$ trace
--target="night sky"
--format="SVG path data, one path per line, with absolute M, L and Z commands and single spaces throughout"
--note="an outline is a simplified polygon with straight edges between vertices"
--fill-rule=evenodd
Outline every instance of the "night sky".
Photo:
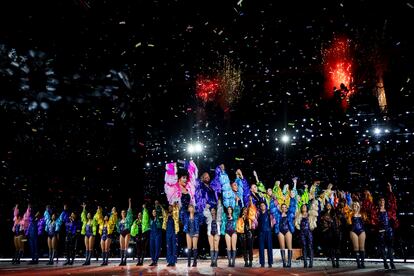
M 17 201 L 25 206 L 29 200 L 41 211 L 48 202 L 60 210 L 63 200 L 76 208 L 84 201 L 93 206 L 97 205 L 127 207 L 127 197 L 132 196 L 135 207 L 145 198 L 163 192 L 164 163 L 191 158 L 185 150 L 190 140 L 199 140 L 206 148 L 196 161 L 201 171 L 211 171 L 222 162 L 227 163 L 231 179 L 236 168 L 245 169 L 247 178 L 253 181 L 251 170 L 256 169 L 270 187 L 278 177 L 288 182 L 293 175 L 308 183 L 316 178 L 337 183 L 340 188 L 352 183 L 362 183 L 367 187 L 367 180 L 374 178 L 371 188 L 381 190 L 376 181 L 394 180 L 397 174 L 409 182 L 413 175 L 409 165 L 412 161 L 414 50 L 411 28 L 414 24 L 414 1 L 408 1 L 292 1 L 165 1 L 119 0 L 17 1 L 2 2 L 0 10 L 0 121 L 1 128 L 0 159 L 0 187 L 2 195 L 0 226 L 9 230 L 12 208 Z M 346 109 L 337 110 L 325 86 L 327 76 L 324 71 L 325 53 L 337 38 L 345 38 L 349 44 L 353 80 L 349 87 L 355 94 Z M 388 104 L 388 114 L 380 113 L 377 101 L 372 92 L 376 85 L 376 74 L 382 71 Z M 203 101 L 198 95 L 200 81 L 204 84 L 216 81 L 221 88 L 209 92 L 209 100 Z M 363 132 L 374 127 L 389 128 L 390 135 L 382 138 Z M 303 162 L 310 161 L 325 166 L 338 165 L 327 174 L 317 165 L 309 171 Z M 282 133 L 298 136 L 288 146 L 279 144 Z M 354 164 L 376 163 L 364 170 Z M 337 160 L 344 157 L 343 163 L 333 163 L 330 158 Z M 364 176 L 357 178 L 354 169 Z M 374 147 L 380 139 L 383 144 Z M 354 144 L 355 152 L 349 154 Z

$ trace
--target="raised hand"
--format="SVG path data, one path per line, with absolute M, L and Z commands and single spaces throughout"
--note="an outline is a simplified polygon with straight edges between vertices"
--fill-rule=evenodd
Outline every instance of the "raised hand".
M 86 208 L 86 204 L 84 203 L 82 203 L 81 208 L 82 206 L 84 210 Z

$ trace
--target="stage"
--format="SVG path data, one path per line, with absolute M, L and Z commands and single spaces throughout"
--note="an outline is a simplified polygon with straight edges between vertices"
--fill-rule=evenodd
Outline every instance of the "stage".
M 18 265 L 11 265 L 10 262 L 0 262 L 0 275 L 157 275 L 237 275 L 237 276 L 250 275 L 339 275 L 414 275 L 414 263 L 396 263 L 397 270 L 393 271 L 383 269 L 382 263 L 367 260 L 366 265 L 366 269 L 357 269 L 354 262 L 346 261 L 341 261 L 339 269 L 332 269 L 329 262 L 320 260 L 315 261 L 314 268 L 310 269 L 304 269 L 302 263 L 298 261 L 293 262 L 293 267 L 289 269 L 282 268 L 280 263 L 273 264 L 273 268 L 261 268 L 256 259 L 252 268 L 244 268 L 244 261 L 240 258 L 236 260 L 236 267 L 232 268 L 227 267 L 227 260 L 221 258 L 218 263 L 219 267 L 215 268 L 210 267 L 210 261 L 206 260 L 199 260 L 197 268 L 187 268 L 185 260 L 179 260 L 177 266 L 172 268 L 166 266 L 165 260 L 160 260 L 158 267 L 149 267 L 150 260 L 146 260 L 144 266 L 138 268 L 131 259 L 127 266 L 122 267 L 118 266 L 119 261 L 115 259 L 111 260 L 108 266 L 101 267 L 99 262 L 94 262 L 89 266 L 81 266 L 82 262 L 80 259 L 74 266 L 63 266 L 64 261 L 62 258 L 57 265 L 50 266 L 46 265 L 44 261 L 37 265 L 30 265 L 25 261 Z

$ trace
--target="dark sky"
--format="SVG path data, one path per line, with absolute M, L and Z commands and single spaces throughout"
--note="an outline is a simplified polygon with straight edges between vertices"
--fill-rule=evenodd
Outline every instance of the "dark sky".
M 140 200 L 145 194 L 162 191 L 162 166 L 152 167 L 156 162 L 184 158 L 180 146 L 182 139 L 207 134 L 217 143 L 230 142 L 230 138 L 217 138 L 217 134 L 245 130 L 247 124 L 262 128 L 284 128 L 294 121 L 312 117 L 325 121 L 330 120 L 330 103 L 322 99 L 324 84 L 322 53 L 337 35 L 347 37 L 351 42 L 354 56 L 356 89 L 363 94 L 371 94 L 376 63 L 383 69 L 390 114 L 397 117 L 413 106 L 412 88 L 414 63 L 412 33 L 414 14 L 414 1 L 236 1 L 184 1 L 102 0 L 26 1 L 2 1 L 0 11 L 0 116 L 2 142 L 0 146 L 2 189 L 10 195 L 7 209 L 17 201 L 46 201 L 50 198 L 74 202 L 101 200 L 119 202 L 129 189 Z M 197 77 L 215 75 L 225 57 L 240 70 L 243 87 L 236 101 L 226 110 L 216 101 L 203 106 L 195 96 Z M 241 151 L 235 147 L 209 155 L 204 170 L 212 168 L 222 160 L 233 160 Z M 27 58 L 15 67 L 7 56 L 14 48 L 18 58 Z M 274 149 L 273 145 L 257 150 L 257 156 Z M 250 147 L 250 159 L 260 161 Z M 48 86 L 53 88 L 45 97 L 42 93 Z M 232 140 L 251 139 L 241 134 Z M 30 73 L 24 73 L 22 64 L 27 64 Z M 280 161 L 285 157 L 281 154 L 273 158 Z M 30 85 L 29 90 L 21 90 L 24 85 Z M 38 105 L 33 111 L 33 101 Z

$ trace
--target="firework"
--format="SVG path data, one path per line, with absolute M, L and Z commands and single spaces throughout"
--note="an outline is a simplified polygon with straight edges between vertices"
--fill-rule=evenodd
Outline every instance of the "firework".
M 349 97 L 353 91 L 352 87 L 353 79 L 353 59 L 351 53 L 350 47 L 351 41 L 344 37 L 340 37 L 334 39 L 332 43 L 329 48 L 323 49 L 322 53 L 324 69 L 325 79 L 325 96 L 329 98 L 333 96 L 334 88 L 339 89 L 342 83 L 349 91 L 344 95 L 343 99 L 345 104 L 349 99 Z
M 209 76 L 199 76 L 196 81 L 196 96 L 202 103 L 215 102 L 221 106 L 224 110 L 228 110 L 233 104 L 237 102 L 240 96 L 243 86 L 241 78 L 241 70 L 233 63 L 231 59 L 225 56 L 221 60 L 213 71 Z

